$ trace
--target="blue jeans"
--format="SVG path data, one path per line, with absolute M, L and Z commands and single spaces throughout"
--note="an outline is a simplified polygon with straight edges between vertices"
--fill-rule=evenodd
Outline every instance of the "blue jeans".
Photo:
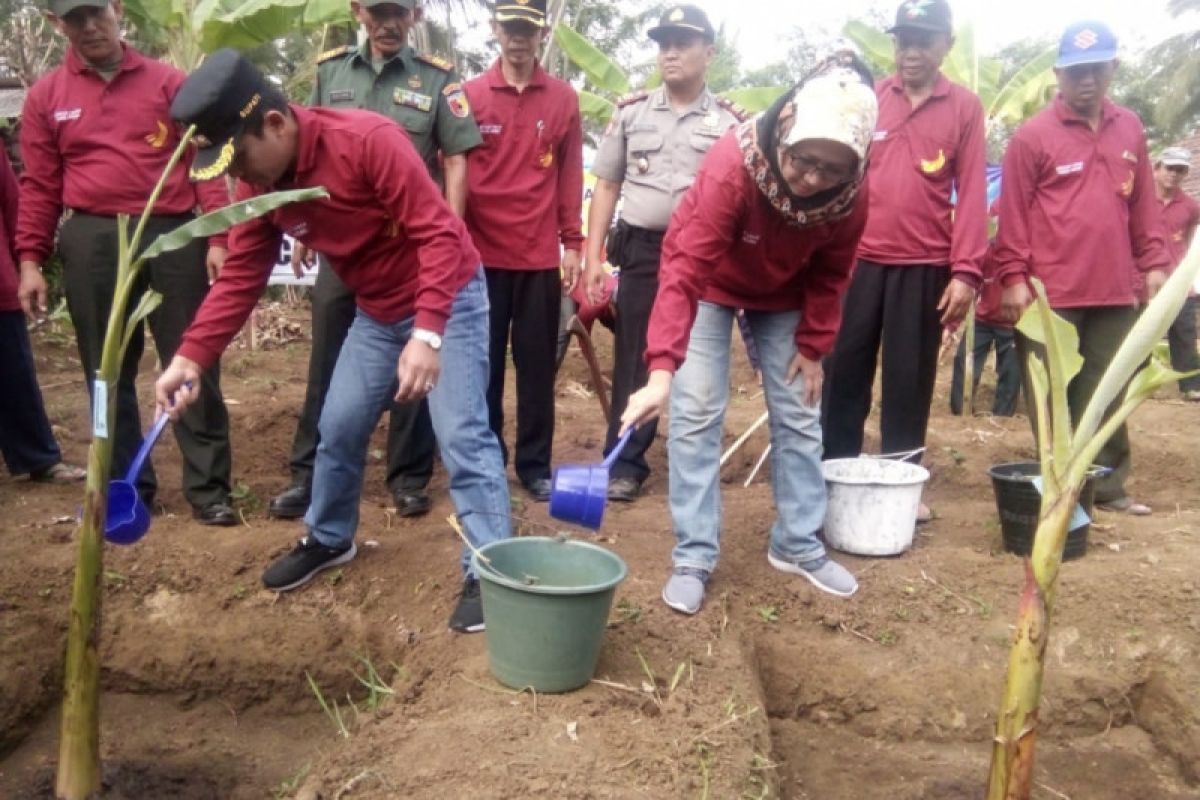
M 431 418 L 449 480 L 449 490 L 468 539 L 476 548 L 511 535 L 509 496 L 506 476 L 497 439 L 489 428 L 486 390 L 488 383 L 488 300 L 482 267 L 455 297 L 440 352 L 440 376 L 428 399 Z M 320 442 L 316 454 L 311 505 L 304 521 L 312 536 L 327 547 L 348 548 L 357 529 L 364 468 L 370 436 L 393 395 L 399 356 L 409 340 L 414 321 L 411 317 L 393 324 L 383 324 L 358 310 L 341 350 L 319 421 Z M 469 572 L 470 551 L 464 547 L 462 558 L 463 572 Z
M 702 302 L 692 329 L 686 359 L 674 377 L 671 393 L 668 444 L 669 468 L 669 504 L 677 543 L 672 555 L 674 566 L 713 570 L 718 560 L 721 519 L 719 476 L 723 421 L 729 397 L 728 377 L 734 309 Z M 803 377 L 798 376 L 791 385 L 784 382 L 788 367 L 796 352 L 794 337 L 800 312 L 745 312 L 758 350 L 769 417 L 771 482 L 778 517 L 771 529 L 770 549 L 782 558 L 802 562 L 818 559 L 826 553 L 816 535 L 824 521 L 827 496 L 821 469 L 822 441 L 818 406 L 806 407 L 802 402 Z

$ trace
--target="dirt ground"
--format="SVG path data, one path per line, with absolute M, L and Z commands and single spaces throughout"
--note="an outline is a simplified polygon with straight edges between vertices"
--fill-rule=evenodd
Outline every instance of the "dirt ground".
M 232 351 L 223 366 L 233 425 L 235 482 L 246 525 L 228 530 L 199 527 L 178 490 L 179 456 L 168 436 L 157 451 L 163 509 L 147 538 L 134 547 L 105 549 L 102 748 L 107 798 L 792 798 L 979 798 L 983 794 L 994 722 L 1023 570 L 1021 559 L 1003 553 L 987 466 L 1033 455 L 1026 419 L 954 418 L 945 412 L 949 365 L 940 377 L 927 461 L 933 475 L 925 493 L 938 518 L 920 529 L 911 552 L 887 559 L 845 558 L 863 587 L 849 602 L 828 597 L 769 568 L 764 555 L 773 512 L 766 473 L 742 487 L 767 438 L 758 432 L 725 468 L 723 558 L 702 614 L 681 618 L 658 600 L 673 540 L 666 506 L 665 441 L 655 445 L 646 497 L 629 507 L 613 507 L 598 540 L 623 556 L 631 570 L 616 599 L 594 684 L 557 696 L 509 692 L 488 673 L 485 636 L 457 636 L 445 628 L 459 585 L 444 474 L 434 477 L 434 513 L 413 522 L 393 516 L 382 483 L 382 427 L 372 450 L 356 561 L 282 597 L 260 589 L 261 569 L 301 534 L 300 524 L 266 519 L 265 501 L 287 484 L 286 460 L 304 388 L 308 343 L 283 341 L 306 329 L 303 305 L 264 321 L 264 349 Z M 1086 558 L 1065 565 L 1049 650 L 1035 798 L 1183 800 L 1200 794 L 1200 406 L 1182 404 L 1171 389 L 1134 416 L 1134 493 L 1157 509 L 1149 519 L 1099 514 Z M 74 557 L 73 519 L 83 494 L 78 487 L 33 486 L 5 476 L 0 493 L 0 798 L 49 797 L 56 751 L 62 652 Z M 70 461 L 84 461 L 88 436 L 85 397 L 73 348 L 63 332 L 41 331 L 36 344 L 47 406 Z M 571 353 L 559 381 L 556 461 L 598 460 L 604 427 L 581 356 Z M 745 431 L 764 406 L 739 350 L 726 441 Z M 515 512 L 534 534 L 548 521 L 545 506 L 525 502 L 518 487 Z M 611 351 L 609 335 L 596 336 L 602 359 Z

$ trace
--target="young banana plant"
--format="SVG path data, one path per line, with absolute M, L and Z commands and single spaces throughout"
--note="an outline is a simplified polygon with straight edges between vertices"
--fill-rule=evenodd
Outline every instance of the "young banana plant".
M 1041 345 L 1044 355 L 1032 355 L 1027 363 L 1034 395 L 1029 399 L 1037 415 L 1043 491 L 1040 516 L 1021 597 L 1003 697 L 997 720 L 987 800 L 1028 800 L 1033 783 L 1034 752 L 1039 730 L 1039 708 L 1049 630 L 1068 525 L 1090 467 L 1106 441 L 1155 390 L 1185 376 L 1170 369 L 1160 342 L 1184 303 L 1200 269 L 1200 242 L 1193 244 L 1181 265 L 1142 313 L 1113 358 L 1073 433 L 1067 401 L 1067 386 L 1082 366 L 1076 329 L 1051 310 L 1042 283 L 1034 281 L 1037 298 L 1018 323 L 1018 331 Z M 1119 406 L 1106 418 L 1106 412 L 1120 398 Z
M 67 639 L 63 711 L 55 795 L 62 800 L 84 800 L 99 792 L 101 785 L 99 750 L 99 648 L 102 598 L 103 542 L 107 509 L 107 492 L 113 455 L 111 433 L 115 427 L 117 383 L 125 352 L 135 330 L 162 301 L 160 293 L 147 290 L 132 313 L 126 313 L 142 266 L 151 258 L 184 247 L 195 238 L 210 236 L 287 204 L 328 196 L 322 187 L 270 194 L 241 202 L 204 215 L 160 237 L 136 257 L 144 229 L 169 175 L 177 167 L 195 131 L 189 127 L 163 172 L 144 209 L 131 240 L 128 235 L 129 215 L 118 217 L 119 253 L 116 285 L 99 368 L 95 381 L 93 403 L 93 439 L 89 449 L 83 514 L 77 536 L 78 547 Z

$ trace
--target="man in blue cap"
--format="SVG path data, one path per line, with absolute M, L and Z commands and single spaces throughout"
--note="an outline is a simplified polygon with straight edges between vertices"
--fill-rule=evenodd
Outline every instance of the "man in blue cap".
M 1043 282 L 1051 307 L 1078 330 L 1083 367 L 1067 389 L 1072 421 L 1078 421 L 1116 351 L 1137 319 L 1139 272 L 1151 297 L 1164 283 L 1170 260 L 1164 242 L 1144 129 L 1136 114 L 1111 102 L 1106 96 L 1118 63 L 1116 35 L 1102 22 L 1086 21 L 1070 25 L 1062 35 L 1056 69 L 1060 91 L 1053 103 L 1017 130 L 1005 154 L 996 251 L 997 275 L 1003 286 L 1002 315 L 1014 323 L 1034 298 L 1027 279 L 1035 276 Z M 1140 515 L 1152 513 L 1148 506 L 1134 501 L 1124 488 L 1131 466 L 1130 441 L 1124 425 L 1108 441 L 1095 461 L 1113 471 L 1096 483 L 1095 500 L 1099 508 Z M 1017 348 L 1024 362 L 1032 348 L 1030 341 L 1017 332 Z M 1037 397 L 1026 385 L 1027 397 Z

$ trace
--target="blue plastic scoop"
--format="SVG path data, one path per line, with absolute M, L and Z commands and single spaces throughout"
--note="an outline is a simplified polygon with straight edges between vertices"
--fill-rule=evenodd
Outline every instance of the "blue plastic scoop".
M 136 488 L 136 481 L 150 453 L 169 421 L 168 414 L 162 413 L 158 417 L 135 457 L 124 479 L 110 481 L 108 491 L 105 538 L 115 544 L 126 545 L 134 543 L 141 539 L 149 529 L 150 515 Z
M 550 515 L 556 519 L 594 529 L 599 529 L 602 523 L 607 503 L 609 472 L 611 465 L 617 459 L 633 433 L 632 427 L 623 434 L 607 457 L 600 464 L 572 464 L 559 466 L 553 473 L 549 510 Z

